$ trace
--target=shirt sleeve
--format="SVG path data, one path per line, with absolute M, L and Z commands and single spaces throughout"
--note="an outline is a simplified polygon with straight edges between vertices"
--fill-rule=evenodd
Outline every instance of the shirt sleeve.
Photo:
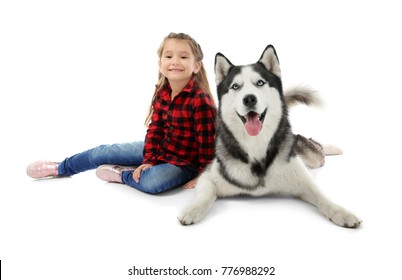
M 162 110 L 157 106 L 155 106 L 156 102 L 154 102 L 153 109 L 154 110 L 151 118 L 151 122 L 149 125 L 145 138 L 144 153 L 144 157 L 143 164 L 148 164 L 155 165 L 157 162 L 158 155 L 163 136 L 163 129 Z
M 206 166 L 211 162 L 214 156 L 215 135 L 216 125 L 216 108 L 214 103 L 212 99 L 206 94 L 202 94 L 195 102 L 194 114 L 195 134 L 195 138 L 199 151 L 199 161 L 200 165 L 199 170 L 200 172 L 204 170 Z

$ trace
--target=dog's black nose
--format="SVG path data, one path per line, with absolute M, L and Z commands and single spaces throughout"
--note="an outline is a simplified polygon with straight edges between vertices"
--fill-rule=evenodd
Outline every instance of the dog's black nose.
M 255 95 L 251 94 L 247 95 L 243 98 L 243 104 L 248 107 L 250 107 L 254 106 L 257 102 L 257 97 Z

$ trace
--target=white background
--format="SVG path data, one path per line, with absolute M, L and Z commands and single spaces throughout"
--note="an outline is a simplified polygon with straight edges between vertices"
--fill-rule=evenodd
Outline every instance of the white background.
M 0 114 L 1 118 L 0 255 L 3 279 L 304 279 L 396 279 L 401 277 L 400 261 L 401 257 L 400 149 L 401 89 L 400 81 L 402 44 L 400 38 L 401 16 L 398 1 L 149 1 L 4 1 L 0 1 Z M 171 32 L 186 32 L 203 46 L 211 87 L 215 90 L 213 67 L 215 53 L 221 52 L 237 65 L 256 62 L 267 44 L 274 44 L 280 60 L 285 87 L 302 83 L 316 88 L 327 106 L 320 108 L 295 107 L 290 113 L 294 131 L 325 143 L 336 144 L 344 150 L 344 155 L 327 158 L 327 165 L 313 173 L 324 193 L 359 216 L 364 222 L 358 230 L 340 228 L 329 222 L 313 207 L 297 200 L 281 198 L 229 199 L 218 201 L 205 220 L 196 226 L 183 227 L 176 220 L 177 213 L 195 196 L 195 190 L 177 190 L 156 196 L 144 194 L 127 186 L 104 183 L 91 171 L 68 178 L 36 181 L 26 177 L 25 168 L 31 161 L 42 159 L 59 161 L 70 155 L 101 144 L 142 140 L 146 131 L 143 124 L 157 78 L 157 49 L 164 36 Z M 131 267 L 180 268 L 184 265 L 189 268 L 211 268 L 215 275 L 207 277 L 134 277 L 127 274 Z M 222 266 L 275 266 L 277 276 L 222 276 Z

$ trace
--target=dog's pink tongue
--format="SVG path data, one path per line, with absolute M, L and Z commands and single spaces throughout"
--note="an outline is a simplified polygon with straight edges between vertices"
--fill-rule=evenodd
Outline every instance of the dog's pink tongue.
M 262 128 L 262 123 L 259 118 L 257 113 L 253 112 L 251 112 L 246 115 L 246 121 L 245 126 L 247 133 L 251 136 L 255 136 L 259 134 Z

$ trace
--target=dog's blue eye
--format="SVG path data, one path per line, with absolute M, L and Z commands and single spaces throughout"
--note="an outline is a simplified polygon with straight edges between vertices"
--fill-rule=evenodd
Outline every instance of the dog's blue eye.
M 231 89 L 236 90 L 240 88 L 241 87 L 237 84 L 233 84 L 231 87 Z
M 266 84 L 263 80 L 260 80 L 257 82 L 257 86 L 262 86 Z

